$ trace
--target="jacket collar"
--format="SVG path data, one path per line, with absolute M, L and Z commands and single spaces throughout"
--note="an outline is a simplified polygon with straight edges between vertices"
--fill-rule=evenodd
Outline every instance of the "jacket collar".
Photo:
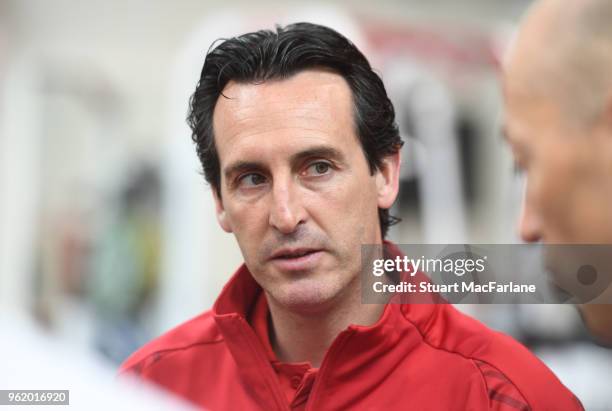
M 267 409 L 286 409 L 287 405 L 265 347 L 247 320 L 262 290 L 244 263 L 232 277 L 223 289 L 212 309 L 214 318 L 237 365 L 240 374 L 247 388 L 256 401 Z M 373 361 L 379 364 L 395 364 L 388 359 L 403 357 L 418 344 L 419 339 L 412 325 L 406 320 L 403 312 L 408 307 L 398 304 L 387 304 L 379 320 L 374 324 L 369 326 L 351 325 L 338 335 L 328 350 L 321 365 L 317 379 L 325 379 L 326 386 L 330 387 L 334 385 L 333 381 L 346 381 L 356 377 L 356 373 L 369 369 Z M 392 254 L 400 253 L 396 247 L 386 242 Z M 387 361 L 377 361 L 384 357 Z

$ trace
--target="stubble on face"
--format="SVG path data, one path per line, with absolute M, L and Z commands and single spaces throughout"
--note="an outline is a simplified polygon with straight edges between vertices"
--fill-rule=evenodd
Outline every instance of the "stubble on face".
M 287 79 L 259 84 L 229 84 L 223 92 L 230 99 L 220 98 L 215 109 L 214 125 L 222 172 L 222 204 L 231 228 L 236 237 L 248 268 L 267 294 L 281 305 L 304 311 L 322 309 L 349 294 L 358 293 L 360 265 L 360 244 L 380 242 L 376 185 L 355 132 L 351 91 L 342 77 L 326 71 L 307 70 Z M 312 270 L 285 270 L 271 258 L 277 251 L 297 248 L 323 250 Z M 246 186 L 235 183 L 237 175 L 224 175 L 223 170 L 238 160 L 250 166 L 242 170 L 242 174 L 255 173 L 260 175 Z M 317 160 L 330 164 L 323 176 L 318 175 Z M 307 153 L 318 148 L 321 155 L 302 158 L 300 153 Z

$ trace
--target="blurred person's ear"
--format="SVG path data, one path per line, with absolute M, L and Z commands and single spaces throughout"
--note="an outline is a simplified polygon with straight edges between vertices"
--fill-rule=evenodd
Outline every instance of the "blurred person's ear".
M 382 159 L 382 162 L 375 175 L 378 195 L 378 208 L 388 209 L 392 206 L 397 196 L 399 188 L 399 177 L 401 158 L 399 150 L 397 153 L 387 156 Z
M 228 233 L 232 233 L 233 231 L 221 199 L 218 194 L 216 189 L 212 188 L 212 192 L 215 203 L 216 213 L 217 220 L 222 229 Z

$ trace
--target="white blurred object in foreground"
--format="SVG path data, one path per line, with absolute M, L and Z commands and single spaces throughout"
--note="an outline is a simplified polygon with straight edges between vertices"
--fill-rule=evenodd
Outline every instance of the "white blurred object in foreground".
M 27 317 L 18 314 L 8 315 L 3 312 L 0 316 L 0 352 L 5 353 L 0 374 L 0 390 L 69 390 L 69 406 L 54 406 L 53 409 L 91 410 L 194 410 L 187 403 L 153 386 L 140 381 L 135 378 L 116 378 L 116 370 L 106 364 L 89 352 L 72 347 L 68 348 L 38 329 Z

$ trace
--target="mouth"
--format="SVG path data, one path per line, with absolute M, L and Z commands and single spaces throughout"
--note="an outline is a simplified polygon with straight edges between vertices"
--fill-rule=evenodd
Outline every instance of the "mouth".
M 312 269 L 317 265 L 323 254 L 323 250 L 319 249 L 303 248 L 299 248 L 295 249 L 286 249 L 280 250 L 273 254 L 270 260 L 276 267 L 283 271 L 302 271 Z
M 284 249 L 278 251 L 272 255 L 272 259 L 289 259 L 302 257 L 319 251 L 318 249 L 302 248 L 295 249 Z

